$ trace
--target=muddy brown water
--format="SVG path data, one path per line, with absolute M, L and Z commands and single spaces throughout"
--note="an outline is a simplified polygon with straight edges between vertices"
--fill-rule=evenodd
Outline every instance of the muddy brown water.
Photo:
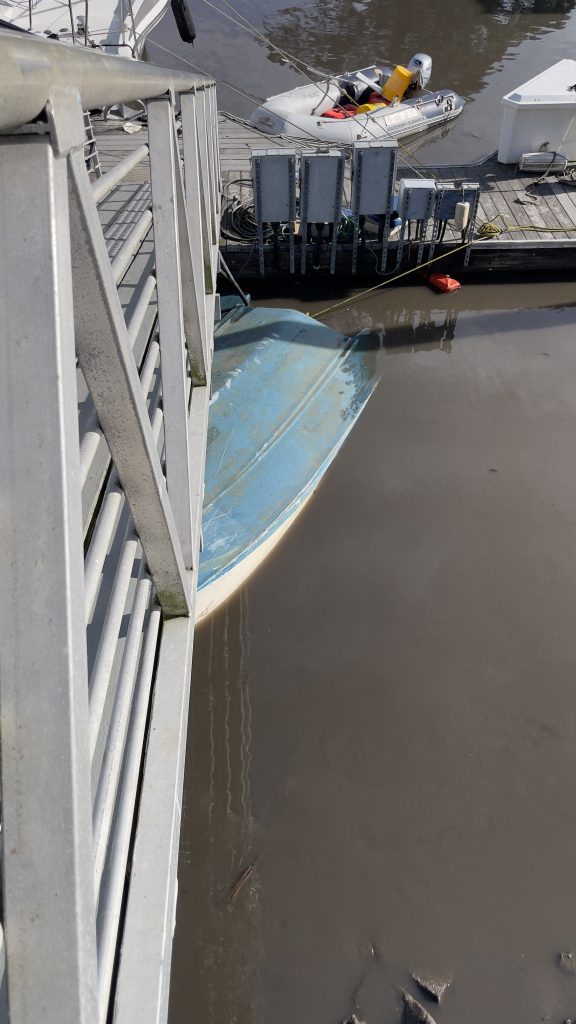
M 280 546 L 237 596 L 196 632 L 170 1010 L 170 1024 L 337 1024 L 353 1010 L 367 1024 L 400 1022 L 402 986 L 417 994 L 410 971 L 448 973 L 454 980 L 439 1008 L 425 1001 L 439 1024 L 556 1024 L 576 1015 L 576 978 L 557 967 L 558 954 L 576 949 L 576 296 L 573 279 L 468 284 L 455 295 L 437 296 L 422 285 L 390 289 L 345 304 L 325 319 L 340 331 L 372 331 L 381 383 L 314 498 Z M 324 67 L 356 66 L 375 50 L 404 57 L 421 48 L 433 52 L 435 84 L 456 87 L 469 100 L 463 116 L 444 137 L 410 144 L 419 155 L 439 162 L 477 158 L 497 146 L 500 95 L 561 57 L 574 55 L 576 16 L 573 3 L 407 0 L 401 4 L 326 2 L 299 6 L 256 0 L 241 10 L 281 45 Z M 187 58 L 249 91 L 270 94 L 295 83 L 295 74 L 200 3 L 194 6 L 199 41 Z M 255 294 L 256 301 L 317 311 L 337 299 L 310 289 L 280 296 Z M 221 104 L 242 113 L 244 100 L 221 91 Z M 163 46 L 178 48 L 169 24 L 156 33 Z M 250 864 L 255 870 L 231 900 L 234 884 Z

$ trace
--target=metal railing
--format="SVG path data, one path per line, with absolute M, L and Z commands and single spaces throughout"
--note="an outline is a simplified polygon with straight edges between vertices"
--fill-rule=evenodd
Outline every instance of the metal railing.
M 2 571 L 0 674 L 0 723 L 3 850 L 2 921 L 5 933 L 8 1018 L 13 1024 L 93 1024 L 160 1021 L 166 1018 L 175 902 L 180 809 L 191 664 L 212 347 L 220 196 L 215 89 L 210 81 L 67 45 L 0 31 L 0 253 L 2 290 L 0 355 L 0 556 Z M 86 165 L 83 111 L 138 99 L 147 101 L 147 139 L 93 182 Z M 130 172 L 149 163 L 150 179 L 133 183 Z

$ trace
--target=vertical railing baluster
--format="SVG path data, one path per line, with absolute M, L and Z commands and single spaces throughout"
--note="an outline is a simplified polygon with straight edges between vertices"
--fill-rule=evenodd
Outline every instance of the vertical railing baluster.
M 214 251 L 218 241 L 218 233 L 216 227 L 216 219 L 208 141 L 208 123 L 209 112 L 205 89 L 197 91 L 197 126 L 199 150 L 201 195 L 203 219 L 203 234 L 205 265 L 207 261 L 210 268 L 210 287 L 206 289 L 210 293 L 215 292 L 215 256 Z
M 198 253 L 199 260 L 193 261 L 192 239 L 184 190 L 182 167 L 175 124 L 173 124 L 172 143 L 174 148 L 175 190 L 179 240 L 184 327 L 192 380 L 194 386 L 204 386 L 206 382 L 206 371 L 208 354 L 203 275 L 201 253 Z
M 209 115 L 207 123 L 213 178 L 213 185 L 214 205 L 217 218 L 220 214 L 221 208 L 220 174 L 218 140 L 218 126 L 217 113 L 216 90 L 214 85 L 207 90 L 208 106 Z
M 208 334 L 206 291 L 211 290 L 212 272 L 209 251 L 206 256 L 205 244 L 209 244 L 207 238 L 207 229 L 204 222 L 202 204 L 202 188 L 200 174 L 199 149 L 197 125 L 197 98 L 196 91 L 180 95 L 181 105 L 182 140 L 184 163 L 184 180 L 186 204 L 192 249 L 191 253 L 195 279 L 198 283 L 199 298 L 201 299 L 206 338 Z
M 148 122 L 154 227 L 157 290 L 161 359 L 165 439 L 166 443 L 166 481 L 186 568 L 192 568 L 193 536 L 191 517 L 190 463 L 186 385 L 185 341 L 184 331 L 177 205 L 175 183 L 176 168 L 173 141 L 173 106 L 170 99 L 162 97 L 148 102 Z

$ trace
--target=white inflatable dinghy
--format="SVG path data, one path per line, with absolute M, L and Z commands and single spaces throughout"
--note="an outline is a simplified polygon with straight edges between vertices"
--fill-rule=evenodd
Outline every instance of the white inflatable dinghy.
M 251 114 L 251 125 L 267 133 L 349 146 L 358 139 L 396 139 L 417 133 L 452 120 L 461 113 L 465 101 L 450 89 L 431 92 L 425 88 L 431 76 L 432 60 L 427 54 L 419 53 L 413 56 L 406 66 L 387 67 L 381 64 L 320 81 L 271 97 Z

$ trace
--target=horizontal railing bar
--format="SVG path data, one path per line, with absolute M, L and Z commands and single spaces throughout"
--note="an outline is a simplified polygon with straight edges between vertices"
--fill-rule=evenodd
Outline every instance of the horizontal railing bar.
M 104 563 L 117 522 L 125 501 L 125 497 L 120 487 L 117 475 L 114 474 L 100 509 L 97 522 L 85 560 L 85 606 L 86 622 L 90 621 L 92 616 Z
M 151 595 L 151 582 L 149 578 L 143 578 L 138 581 L 125 643 L 112 714 L 110 720 L 93 816 L 95 891 L 96 904 L 105 864 L 125 749 L 129 722 L 142 645 L 142 634 L 145 617 Z
M 132 186 L 133 190 L 127 198 L 123 191 L 118 190 L 117 196 L 110 200 L 120 204 L 118 208 L 113 215 L 102 227 L 110 260 L 116 253 L 116 244 L 121 245 L 126 236 L 125 231 L 128 223 L 134 223 L 134 218 L 136 214 L 150 207 L 151 203 L 151 194 L 149 183 L 145 182 L 138 186 Z M 130 185 L 126 184 L 124 188 L 129 189 Z
M 80 456 L 81 488 L 85 484 L 94 458 L 100 445 L 103 434 L 99 424 L 98 418 L 95 413 L 92 413 L 83 432 L 80 444 Z
M 99 202 L 109 194 L 124 178 L 124 177 L 148 155 L 149 150 L 147 145 L 143 144 L 118 162 L 114 167 L 92 183 L 92 192 L 95 202 Z
M 141 327 L 156 286 L 156 281 L 155 276 L 151 274 L 147 278 L 143 286 L 139 297 L 127 324 L 128 335 L 128 339 L 131 346 L 133 348 L 137 337 Z
M 150 615 L 135 692 L 133 712 L 118 803 L 117 821 L 105 885 L 101 894 L 99 913 L 99 977 L 100 1005 L 103 1022 L 107 1019 L 108 1000 L 115 958 L 117 937 L 133 823 L 133 819 L 142 759 L 151 687 L 161 620 L 160 609 L 154 608 Z
M 194 537 L 195 549 L 198 549 L 200 542 L 204 489 L 205 459 L 206 452 L 203 444 L 198 445 L 198 439 L 205 437 L 208 429 L 209 406 L 210 400 L 210 387 L 201 387 L 192 388 L 189 413 L 189 427 L 192 444 L 191 475 L 192 512 L 194 527 Z
M 117 103 L 160 96 L 170 91 L 180 92 L 211 87 L 213 83 L 199 75 L 173 71 L 143 62 L 103 54 L 89 48 L 68 45 L 22 33 L 0 29 L 0 131 L 12 130 L 37 118 L 45 107 L 54 88 L 68 88 L 79 96 L 82 108 L 87 110 Z
M 142 1024 L 150 1024 L 167 1019 L 168 986 L 170 970 L 178 857 L 178 841 L 192 655 L 193 619 L 181 617 L 164 622 L 156 673 L 143 779 L 123 932 L 122 953 L 119 963 L 115 995 L 115 1020 L 120 1021 L 138 1020 Z M 166 749 L 170 749 L 172 757 L 166 757 Z
M 109 480 L 92 538 L 85 559 L 85 587 L 86 621 L 90 621 L 93 611 L 103 564 L 111 541 L 118 517 L 124 505 L 125 495 L 121 489 L 117 472 L 113 470 Z M 159 345 L 154 340 L 150 345 L 141 373 L 141 380 L 144 396 L 148 395 L 153 374 L 158 363 Z M 153 421 L 152 426 L 155 439 L 159 438 L 160 424 Z
M 120 249 L 111 262 L 113 277 L 117 286 L 126 272 L 131 261 L 136 252 L 149 230 L 152 224 L 152 214 L 150 210 L 145 210 L 141 215 Z
M 93 783 L 99 779 L 101 765 L 100 756 L 103 748 L 102 737 L 103 726 L 107 710 L 110 706 L 111 696 L 109 689 L 112 667 L 116 651 L 121 622 L 137 552 L 137 543 L 132 522 L 130 520 L 123 546 L 123 550 L 117 563 L 116 574 L 111 591 L 97 654 L 90 681 L 90 700 L 89 704 L 90 726 L 90 747 L 92 759 L 92 777 Z M 161 407 L 157 407 L 152 417 L 152 433 L 161 454 L 160 435 L 163 422 L 163 412 Z M 141 558 L 144 564 L 145 557 L 142 551 Z M 127 551 L 128 545 L 136 545 Z
M 89 418 L 81 438 L 80 449 L 81 486 L 84 487 L 94 459 L 103 440 L 103 433 L 97 416 L 94 411 Z M 128 324 L 128 338 L 133 349 L 150 301 L 150 297 L 154 289 L 155 279 L 151 274 L 146 283 Z M 140 373 L 142 387 L 145 398 L 148 394 L 152 374 L 158 357 L 159 347 L 157 342 L 151 342 Z M 149 362 L 152 355 L 152 346 L 156 346 L 155 351 L 155 361 L 150 372 L 149 368 Z
M 138 541 L 132 524 L 130 524 L 118 564 L 103 627 L 90 683 L 89 702 L 89 741 L 93 783 L 99 777 L 102 751 L 102 724 L 107 714 L 111 700 L 109 683 L 127 597 L 137 555 Z
M 144 395 L 148 396 L 154 372 L 158 364 L 158 359 L 160 352 L 160 347 L 157 341 L 153 340 L 150 344 L 141 373 L 141 381 Z

